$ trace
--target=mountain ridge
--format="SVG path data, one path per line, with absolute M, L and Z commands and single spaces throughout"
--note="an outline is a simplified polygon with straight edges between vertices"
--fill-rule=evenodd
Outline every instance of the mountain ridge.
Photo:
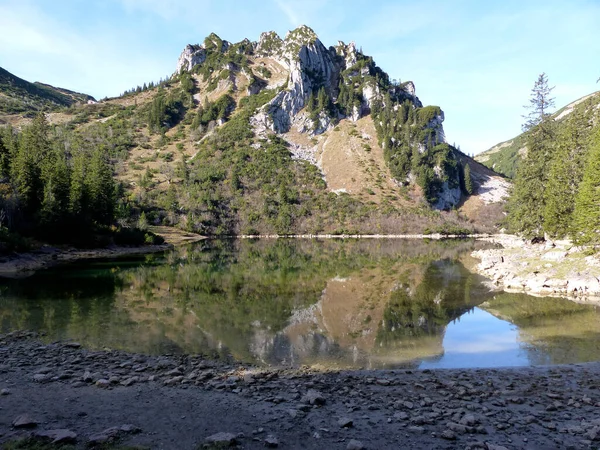
M 16 76 L 0 66 L 0 113 L 10 114 L 21 113 L 33 113 L 37 111 L 46 110 L 50 111 L 65 107 L 68 107 L 76 103 L 85 103 L 89 101 L 95 101 L 94 97 L 62 88 L 55 87 L 51 85 L 39 82 L 32 83 Z

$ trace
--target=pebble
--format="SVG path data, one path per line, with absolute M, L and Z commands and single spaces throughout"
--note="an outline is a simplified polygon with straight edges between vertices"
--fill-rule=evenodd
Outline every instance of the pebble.
M 110 385 L 110 381 L 106 379 L 98 379 L 95 384 L 97 387 L 104 388 L 108 388 Z
M 301 401 L 306 404 L 315 405 L 324 405 L 326 402 L 326 400 L 322 393 L 318 391 L 313 389 L 309 389 L 306 394 L 302 397 Z
M 452 431 L 448 429 L 447 429 L 443 431 L 441 435 L 441 438 L 448 440 L 456 440 L 456 434 Z

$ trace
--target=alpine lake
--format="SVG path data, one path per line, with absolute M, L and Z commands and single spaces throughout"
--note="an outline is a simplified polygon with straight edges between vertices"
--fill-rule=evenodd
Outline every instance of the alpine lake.
M 484 279 L 465 268 L 476 263 L 469 253 L 492 244 L 469 240 L 337 239 L 270 239 L 262 240 L 206 240 L 157 255 L 76 263 L 45 270 L 23 279 L 0 279 L 0 332 L 27 330 L 41 332 L 47 341 L 74 340 L 91 349 L 116 349 L 148 354 L 201 354 L 220 359 L 236 360 L 259 365 L 373 369 L 499 367 L 576 363 L 600 360 L 600 308 L 563 299 L 494 292 L 487 287 Z

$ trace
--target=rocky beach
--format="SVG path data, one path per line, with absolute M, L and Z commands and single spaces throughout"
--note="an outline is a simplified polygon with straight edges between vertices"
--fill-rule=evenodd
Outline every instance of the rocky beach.
M 20 438 L 30 445 L 38 441 L 55 442 L 56 448 L 69 443 L 75 448 L 144 448 L 183 449 L 232 447 L 237 448 L 379 449 L 384 448 L 481 449 L 588 449 L 600 446 L 600 363 L 567 366 L 461 370 L 317 371 L 306 368 L 282 368 L 254 367 L 231 362 L 220 362 L 197 356 L 149 356 L 112 350 L 93 351 L 84 349 L 76 342 L 46 342 L 34 333 L 16 332 L 0 336 L 0 446 L 11 449 Z
M 488 239 L 503 248 L 477 250 L 471 255 L 480 261 L 474 270 L 491 280 L 490 286 L 495 289 L 511 292 L 524 292 L 531 295 L 565 297 L 577 302 L 598 302 L 600 298 L 600 258 L 596 252 L 589 253 L 586 248 L 576 246 L 569 240 L 535 243 L 510 235 L 497 235 Z

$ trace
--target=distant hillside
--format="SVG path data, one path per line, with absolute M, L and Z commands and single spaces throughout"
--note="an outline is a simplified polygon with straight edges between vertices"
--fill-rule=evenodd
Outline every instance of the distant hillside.
M 498 144 L 483 152 L 475 156 L 475 160 L 499 173 L 511 178 L 515 177 L 516 169 L 520 160 L 526 152 L 526 139 L 527 133 L 522 133 L 514 138 Z M 560 123 L 563 123 L 565 118 L 569 116 L 575 108 L 579 108 L 583 107 L 588 108 L 592 107 L 595 108 L 600 108 L 600 91 L 583 97 L 565 106 L 553 114 L 553 118 Z M 590 102 L 585 102 L 588 98 Z
M 18 114 L 29 113 L 42 110 L 52 111 L 62 107 L 67 107 L 79 102 L 85 102 L 95 99 L 91 96 L 37 82 L 31 83 L 14 75 L 0 67 L 0 114 Z

